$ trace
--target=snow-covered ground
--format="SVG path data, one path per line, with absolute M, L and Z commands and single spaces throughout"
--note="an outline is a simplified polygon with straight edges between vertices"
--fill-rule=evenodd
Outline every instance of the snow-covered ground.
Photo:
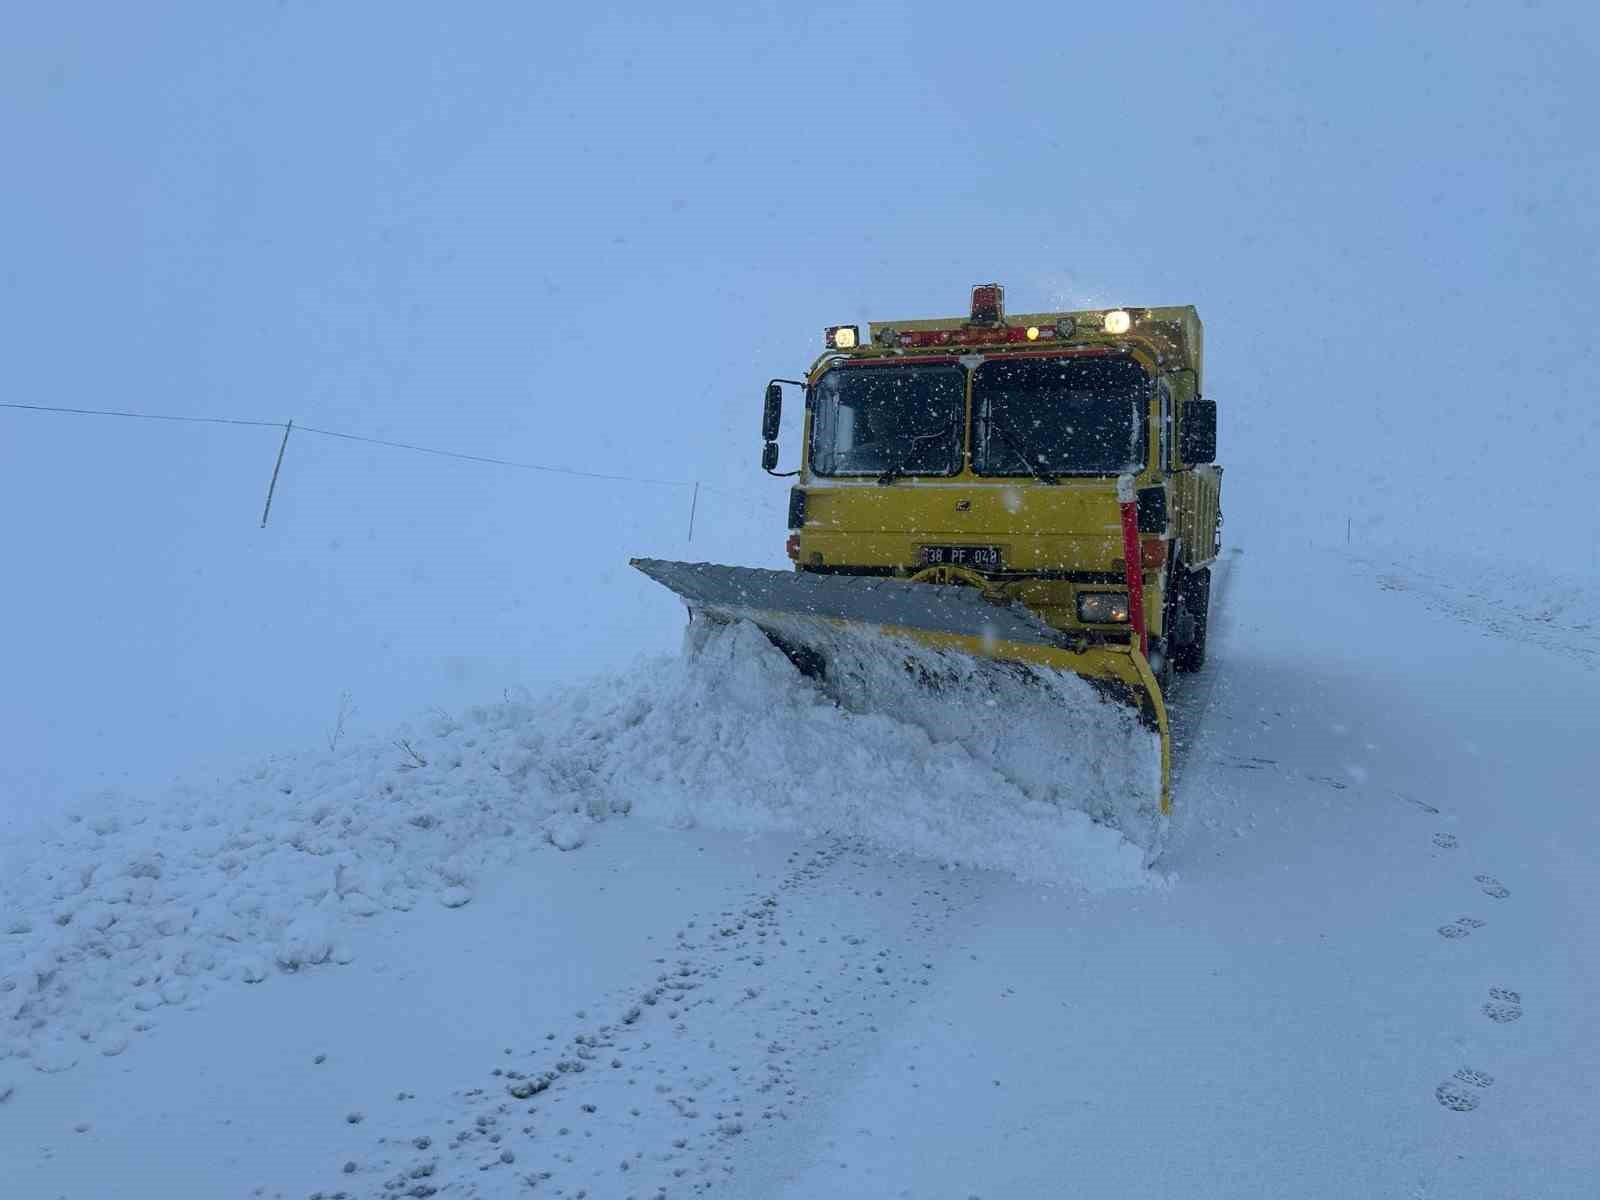
M 1026 690 L 1014 701 L 925 693 L 890 656 L 877 682 L 909 693 L 899 719 L 875 712 L 852 714 L 825 697 L 754 627 L 696 625 L 692 655 L 639 663 L 633 673 L 558 692 L 537 703 L 523 696 L 454 716 L 438 709 L 392 736 L 262 764 L 227 787 L 178 789 L 132 802 L 104 796 L 71 815 L 55 834 L 15 840 L 8 853 L 0 966 L 0 1054 L 53 1073 L 94 1052 L 114 1058 L 153 1026 L 155 1011 L 200 1000 L 220 984 L 351 961 L 353 930 L 384 913 L 409 912 L 420 902 L 457 909 L 471 902 L 487 871 L 526 861 L 543 843 L 573 851 L 584 844 L 594 823 L 634 813 L 666 828 L 840 835 L 946 862 L 1004 869 L 1021 877 L 1100 888 L 1150 885 L 1143 851 L 1072 803 L 1142 789 L 1155 798 L 1154 743 L 1126 710 L 1102 703 L 1079 679 Z M 1076 712 L 1074 726 L 1051 738 L 1064 712 Z M 920 708 L 941 714 L 941 722 L 913 723 Z
M 632 676 L 423 718 L 387 737 L 275 761 L 227 787 L 151 796 L 115 812 L 83 811 L 50 842 L 9 847 L 0 933 L 0 1161 L 15 1196 L 793 1196 L 1238 1195 L 1593 1196 L 1600 1163 L 1592 1132 L 1600 1053 L 1589 1022 L 1600 1001 L 1593 718 L 1600 682 L 1583 628 L 1553 643 L 1506 626 L 1494 581 L 1430 567 L 1300 555 L 1287 573 L 1255 545 L 1219 573 L 1212 665 L 1174 698 L 1180 748 L 1173 839 L 1153 871 L 1113 833 L 1068 811 L 1053 814 L 971 750 L 906 725 L 834 711 L 774 657 L 731 636 L 694 660 L 650 660 Z M 1580 581 L 1564 612 L 1591 603 Z
M 1589 0 L 1496 5 L 1109 5 L 975 21 L 969 6 L 156 4 L 12 6 L 0 48 L 0 128 L 12 185 L 0 189 L 0 563 L 0 1200 L 336 1196 L 1162 1196 L 1596 1197 L 1596 870 L 1600 577 L 1594 498 L 1600 10 Z M 764 646 L 732 632 L 683 661 L 678 601 L 627 565 L 630 552 L 784 567 L 783 484 L 756 474 L 761 382 L 802 373 L 828 323 L 954 315 L 982 280 L 1005 284 L 1012 312 L 1192 302 L 1207 322 L 1204 391 L 1221 402 L 1228 544 L 1246 547 L 1219 579 L 1213 665 L 1175 696 L 1177 815 L 1153 868 L 1108 826 L 1140 770 L 1138 735 L 1068 696 L 1056 728 L 996 711 L 960 728 L 831 708 Z M 797 464 L 804 405 L 788 399 L 778 470 Z

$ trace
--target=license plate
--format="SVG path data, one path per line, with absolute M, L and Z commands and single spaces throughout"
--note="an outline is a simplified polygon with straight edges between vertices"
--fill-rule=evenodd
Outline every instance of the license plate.
M 1002 565 L 1001 547 L 992 545 L 924 545 L 919 548 L 919 563 L 923 566 L 960 566 L 985 570 L 999 570 Z

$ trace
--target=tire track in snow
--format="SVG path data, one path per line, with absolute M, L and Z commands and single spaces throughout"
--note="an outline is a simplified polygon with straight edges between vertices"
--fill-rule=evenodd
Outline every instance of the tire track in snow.
M 342 1187 L 327 1188 L 322 1198 L 516 1195 L 665 1197 L 713 1193 L 748 1195 L 755 1179 L 770 1180 L 801 1165 L 840 1085 L 864 1063 L 882 1036 L 929 988 L 945 951 L 947 923 L 981 895 L 983 875 L 908 858 L 888 859 L 857 841 L 830 836 L 791 855 L 787 871 L 775 886 L 698 917 L 677 931 L 671 951 L 641 965 L 638 985 L 625 993 L 602 996 L 563 1030 L 508 1033 L 508 1052 L 476 1083 L 444 1097 L 402 1099 L 362 1123 L 377 1139 L 365 1158 L 351 1158 Z
M 1597 596 L 1592 586 L 1585 588 L 1580 580 L 1544 580 L 1537 583 L 1524 576 L 1511 581 L 1469 573 L 1466 577 L 1446 577 L 1424 571 L 1413 562 L 1402 564 L 1357 557 L 1352 560 L 1371 572 L 1381 590 L 1414 595 L 1429 609 L 1494 637 L 1538 646 L 1591 668 L 1600 665 L 1600 625 L 1596 624 Z M 1530 587 L 1536 598 L 1529 604 Z
M 1229 640 L 1227 595 L 1231 590 L 1242 552 L 1236 548 L 1223 555 L 1213 567 L 1213 591 L 1210 610 L 1212 625 L 1208 650 L 1209 664 L 1197 675 L 1181 679 L 1172 690 L 1169 708 L 1174 746 L 1173 790 L 1176 794 L 1179 783 L 1186 777 L 1191 758 L 1191 747 L 1197 744 L 1208 716 L 1214 708 L 1218 683 L 1221 673 L 1216 654 Z

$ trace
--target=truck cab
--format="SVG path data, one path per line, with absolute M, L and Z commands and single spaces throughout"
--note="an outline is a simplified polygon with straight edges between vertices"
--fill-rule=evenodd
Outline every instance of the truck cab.
M 1130 582 L 1116 482 L 1130 477 L 1137 496 L 1138 564 L 1151 667 L 1163 679 L 1169 669 L 1196 670 L 1204 663 L 1211 565 L 1220 550 L 1220 467 L 1215 465 L 1216 404 L 1203 396 L 1203 327 L 1193 306 L 1005 314 L 1003 287 L 975 286 L 966 317 L 888 321 L 826 328 L 823 351 L 802 380 L 774 380 L 767 386 L 762 467 L 776 475 L 778 425 L 785 386 L 803 388 L 805 411 L 800 462 L 790 496 L 788 553 L 798 572 L 892 577 L 976 586 L 997 603 L 1018 602 L 1081 644 L 1127 641 L 1132 635 Z

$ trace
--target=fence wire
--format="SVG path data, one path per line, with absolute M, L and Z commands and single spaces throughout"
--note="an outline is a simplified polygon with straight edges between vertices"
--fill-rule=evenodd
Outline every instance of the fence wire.
M 750 489 L 707 485 L 695 480 L 682 480 L 593 471 L 560 465 L 529 462 L 450 450 L 413 443 L 299 424 L 294 422 L 198 415 L 185 415 L 9 402 L 0 402 L 0 408 L 44 413 L 110 417 L 168 422 L 230 425 L 285 430 L 285 445 L 290 430 L 351 442 L 371 444 L 411 452 L 501 467 L 596 480 L 693 489 L 751 496 L 771 505 L 776 503 L 770 495 Z

